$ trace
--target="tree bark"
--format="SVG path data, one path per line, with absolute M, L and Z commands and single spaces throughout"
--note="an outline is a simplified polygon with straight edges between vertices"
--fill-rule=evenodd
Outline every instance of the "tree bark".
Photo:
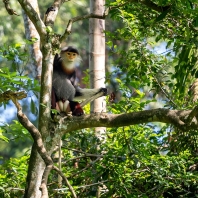
M 39 120 L 39 130 L 43 138 L 43 142 L 46 142 L 46 138 L 50 136 L 49 124 L 50 122 L 51 96 L 52 74 L 53 66 L 53 62 L 52 45 L 50 41 L 46 39 L 47 35 L 46 29 L 45 25 L 41 19 L 38 10 L 38 4 L 36 0 L 29 0 L 25 1 L 19 0 L 19 4 L 20 3 L 25 13 L 32 22 L 25 23 L 26 27 L 26 31 L 32 31 L 35 26 L 36 30 L 32 32 L 32 35 L 40 35 L 42 50 L 43 59 L 42 60 L 41 88 L 40 95 Z M 37 151 L 36 147 L 34 142 L 31 153 L 28 170 L 28 174 L 27 176 L 25 193 L 24 198 L 31 198 L 35 197 L 38 198 L 42 197 L 40 189 L 42 178 L 45 166 L 46 166 L 44 162 L 41 158 Z M 48 142 L 49 146 L 45 148 L 51 152 L 55 144 Z M 38 70 L 35 75 L 39 74 Z M 40 48 L 40 44 L 36 47 Z M 39 53 L 35 53 L 36 56 Z M 56 141 L 56 138 L 52 139 Z M 37 30 L 37 34 L 35 33 Z
M 183 131 L 187 131 L 191 129 L 197 129 L 198 125 L 198 121 L 197 121 L 196 117 L 198 114 L 198 108 L 197 106 L 192 110 L 173 110 L 162 108 L 128 113 L 118 114 L 102 113 L 98 113 L 76 117 L 70 118 L 68 123 L 68 120 L 63 118 L 62 124 L 61 135 L 77 130 L 86 128 L 101 127 L 106 127 L 110 128 L 115 127 L 120 127 L 133 125 L 147 123 L 159 122 L 164 123 L 171 124 L 180 129 Z
M 105 87 L 105 32 L 104 34 L 105 26 L 105 21 L 102 19 L 91 18 L 89 21 L 89 58 L 90 80 L 90 84 L 91 88 L 94 88 Z M 104 11 L 105 0 L 96 0 L 94 1 L 90 0 L 90 13 L 103 16 Z M 104 97 L 100 97 L 92 102 L 91 105 L 91 112 L 106 112 L 106 102 Z M 96 133 L 96 135 L 99 139 L 103 139 L 104 137 L 105 129 L 104 127 L 100 127 L 95 129 Z
M 40 37 L 34 25 L 25 12 L 23 10 L 23 15 L 25 30 L 25 35 L 27 40 L 35 39 L 36 38 L 38 40 L 31 45 L 29 45 L 29 51 L 30 57 L 31 57 L 27 66 L 29 70 L 29 76 L 36 79 L 40 79 L 41 74 L 42 60 L 42 55 L 40 49 Z M 38 2 L 36 1 L 31 1 L 33 8 L 39 12 Z
M 105 26 L 105 21 L 102 19 L 91 18 L 89 21 L 89 60 L 90 78 L 90 82 L 91 88 L 94 88 L 105 87 L 105 32 L 104 34 Z M 105 8 L 104 10 L 105 1 L 103 0 L 90 0 L 90 13 L 92 13 L 98 15 L 103 15 Z M 100 97 L 92 102 L 91 105 L 91 112 L 106 112 L 106 102 L 104 97 Z M 99 127 L 95 128 L 95 133 L 96 137 L 100 140 L 101 143 L 105 141 L 105 137 L 106 129 L 105 127 Z M 97 188 L 93 187 L 93 191 L 96 191 L 96 198 L 100 197 L 100 187 Z M 96 145 L 96 150 L 100 148 Z M 94 183 L 98 181 L 93 181 L 93 183 Z M 93 170 L 93 174 L 95 174 L 94 172 Z

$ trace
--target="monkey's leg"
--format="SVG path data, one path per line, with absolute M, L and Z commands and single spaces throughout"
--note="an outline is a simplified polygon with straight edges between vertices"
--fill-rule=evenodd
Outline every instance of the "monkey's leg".
M 59 112 L 63 112 L 67 113 L 71 111 L 70 109 L 69 102 L 68 100 L 64 101 L 61 100 L 56 103 L 56 108 Z

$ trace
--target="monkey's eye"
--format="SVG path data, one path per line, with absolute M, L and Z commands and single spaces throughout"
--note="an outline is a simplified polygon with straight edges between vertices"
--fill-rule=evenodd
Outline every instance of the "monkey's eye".
M 69 56 L 71 56 L 75 57 L 76 55 L 76 53 L 67 52 L 66 54 Z

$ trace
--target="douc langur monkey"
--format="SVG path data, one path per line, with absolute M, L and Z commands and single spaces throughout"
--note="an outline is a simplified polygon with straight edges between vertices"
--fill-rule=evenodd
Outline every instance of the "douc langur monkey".
M 106 88 L 92 89 L 83 89 L 77 86 L 76 83 L 76 76 L 75 65 L 81 60 L 77 49 L 71 46 L 67 47 L 66 47 L 61 50 L 60 55 L 56 54 L 54 58 L 53 69 L 52 92 L 51 104 L 52 108 L 57 110 L 60 112 L 65 112 L 66 114 L 71 111 L 73 116 L 79 116 L 84 114 L 82 107 L 81 108 L 80 103 L 75 101 L 75 100 L 79 100 L 88 99 L 95 96 L 97 97 L 104 96 L 108 93 Z

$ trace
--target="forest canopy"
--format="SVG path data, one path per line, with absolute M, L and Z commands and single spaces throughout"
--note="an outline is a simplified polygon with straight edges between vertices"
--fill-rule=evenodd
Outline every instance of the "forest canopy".
M 197 197 L 198 166 L 197 145 L 198 110 L 197 106 L 198 88 L 198 48 L 198 3 L 194 0 L 176 0 L 172 1 L 158 0 L 106 0 L 106 2 L 100 0 L 92 1 L 48 1 L 43 2 L 18 0 L 0 2 L 2 9 L 0 16 L 1 23 L 0 28 L 0 139 L 0 197 L 68 197 L 165 197 Z M 106 101 L 106 111 L 101 110 L 97 112 L 90 111 L 90 105 L 83 107 L 85 115 L 77 117 L 56 115 L 55 119 L 51 119 L 51 84 L 54 56 L 63 47 L 71 45 L 76 47 L 80 53 L 82 61 L 77 67 L 77 76 L 79 85 L 84 88 L 92 88 L 90 84 L 92 76 L 90 56 L 95 54 L 90 48 L 92 29 L 101 30 L 101 38 L 105 37 L 104 54 L 96 55 L 104 57 L 105 64 L 104 81 L 108 91 L 107 97 L 102 99 Z M 102 8 L 102 12 L 96 13 L 91 9 L 94 2 Z M 102 30 L 104 22 L 106 27 Z

